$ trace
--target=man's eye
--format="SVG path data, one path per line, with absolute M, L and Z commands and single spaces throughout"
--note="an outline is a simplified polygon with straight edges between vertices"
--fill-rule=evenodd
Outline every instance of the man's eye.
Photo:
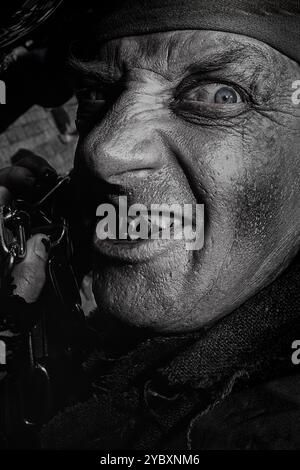
M 86 88 L 86 89 L 77 90 L 76 94 L 78 102 L 76 121 L 76 125 L 79 133 L 85 132 L 92 124 L 96 118 L 102 116 L 106 108 L 107 102 L 103 92 L 99 90 Z
M 196 101 L 208 104 L 216 104 L 220 105 L 235 104 L 241 103 L 243 100 L 239 92 L 238 92 L 232 87 L 227 85 L 217 84 L 204 84 L 185 93 L 184 99 L 190 101 Z
M 78 101 L 103 101 L 105 100 L 103 92 L 99 90 L 93 89 L 89 89 L 88 88 L 84 89 L 78 90 L 76 94 L 77 96 Z

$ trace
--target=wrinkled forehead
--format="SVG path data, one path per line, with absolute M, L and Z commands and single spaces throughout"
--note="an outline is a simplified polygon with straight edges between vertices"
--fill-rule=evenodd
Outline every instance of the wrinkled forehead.
M 177 75 L 200 65 L 206 70 L 209 69 L 214 70 L 230 64 L 244 65 L 248 67 L 259 66 L 271 69 L 281 54 L 266 44 L 255 39 L 236 34 L 216 31 L 188 30 L 182 31 L 161 32 L 120 38 L 102 42 L 95 41 L 92 46 L 77 43 L 73 50 L 73 58 L 78 59 L 78 66 L 94 72 L 105 73 L 115 73 L 141 66 L 145 68 L 154 68 L 166 70 L 170 79 Z M 85 51 L 89 51 L 88 56 Z

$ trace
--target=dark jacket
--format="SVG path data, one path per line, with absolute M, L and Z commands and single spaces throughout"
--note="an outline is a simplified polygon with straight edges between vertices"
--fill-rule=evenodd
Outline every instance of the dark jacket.
M 298 339 L 300 322 L 300 264 L 297 260 L 274 282 L 232 313 L 208 328 L 187 334 L 164 336 L 153 335 L 121 325 L 114 320 L 105 321 L 96 311 L 87 322 L 79 354 L 54 370 L 58 405 L 56 414 L 39 432 L 42 448 L 59 449 L 129 449 L 150 450 L 246 449 L 299 448 L 298 389 L 300 369 L 292 363 L 292 343 Z
M 299 435 L 298 431 L 297 390 L 300 369 L 292 363 L 292 343 L 298 339 L 300 322 L 300 264 L 297 260 L 274 282 L 232 313 L 207 329 L 187 334 L 167 336 L 145 336 L 140 332 L 132 335 L 116 325 L 103 327 L 100 316 L 92 316 L 89 322 L 99 336 L 95 350 L 82 365 L 91 386 L 91 393 L 88 399 L 69 408 L 51 420 L 42 431 L 43 446 L 51 448 L 126 449 L 159 449 L 250 448 L 298 448 Z

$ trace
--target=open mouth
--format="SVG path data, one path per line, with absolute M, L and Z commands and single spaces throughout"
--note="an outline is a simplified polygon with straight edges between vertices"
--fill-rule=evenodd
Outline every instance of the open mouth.
M 159 255 L 176 244 L 184 242 L 187 238 L 191 241 L 195 239 L 196 225 L 193 220 L 183 217 L 182 212 L 178 212 L 156 213 L 140 214 L 135 217 L 126 216 L 128 217 L 119 218 L 118 223 L 109 224 L 104 216 L 97 218 L 97 226 L 94 238 L 94 246 L 96 251 L 99 255 L 127 262 L 139 262 Z
M 154 239 L 165 239 L 172 238 L 183 233 L 183 229 L 187 233 L 187 228 L 195 229 L 196 224 L 193 218 L 188 217 L 180 211 L 176 212 L 169 212 L 155 211 L 151 210 L 146 213 L 140 213 L 134 216 L 126 215 L 121 215 L 109 218 L 105 215 L 97 217 L 97 235 L 102 240 L 106 239 L 115 240 L 126 240 L 130 241 Z

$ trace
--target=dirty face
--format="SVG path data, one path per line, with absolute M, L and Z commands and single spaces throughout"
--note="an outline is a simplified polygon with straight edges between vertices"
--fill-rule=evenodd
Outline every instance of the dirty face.
M 186 331 L 196 329 L 232 311 L 276 277 L 298 249 L 300 240 L 300 206 L 299 202 L 300 176 L 300 109 L 292 103 L 293 81 L 300 78 L 299 65 L 261 42 L 239 35 L 210 31 L 179 31 L 118 39 L 97 46 L 94 57 L 74 63 L 80 84 L 78 94 L 79 103 L 78 122 L 80 137 L 75 162 L 75 173 L 80 181 L 79 188 L 88 187 L 89 197 L 81 193 L 88 212 L 92 206 L 95 217 L 96 207 L 105 200 L 115 203 L 120 194 L 128 196 L 128 204 L 141 203 L 148 206 L 152 203 L 203 203 L 205 207 L 205 242 L 202 250 L 188 251 L 183 240 L 147 240 L 142 242 L 104 243 L 94 238 L 94 294 L 100 310 L 132 324 L 163 332 Z

